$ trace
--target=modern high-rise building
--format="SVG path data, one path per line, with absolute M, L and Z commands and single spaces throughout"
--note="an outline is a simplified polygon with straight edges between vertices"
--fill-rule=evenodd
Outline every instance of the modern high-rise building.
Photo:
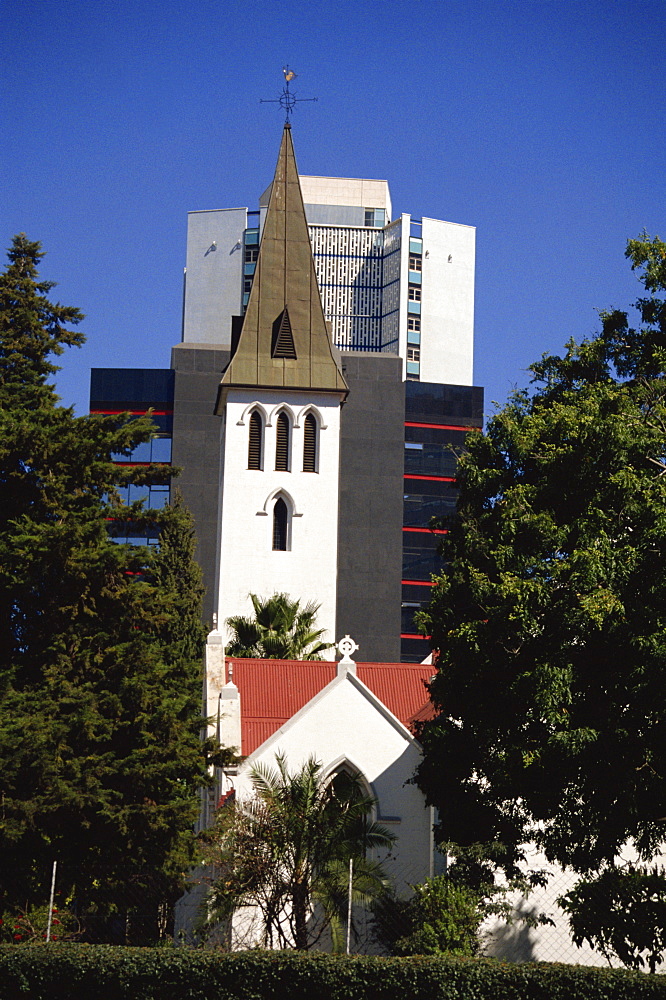
M 181 344 L 174 347 L 169 370 L 94 370 L 91 389 L 91 410 L 144 412 L 151 405 L 161 421 L 155 451 L 183 469 L 177 484 L 194 515 L 205 582 L 207 618 L 248 612 L 250 591 L 266 596 L 278 590 L 321 604 L 320 622 L 332 639 L 351 633 L 364 661 L 416 661 L 428 655 L 429 645 L 414 629 L 413 615 L 428 599 L 430 576 L 441 566 L 431 519 L 449 511 L 454 503 L 455 448 L 462 447 L 466 433 L 481 428 L 483 395 L 472 383 L 474 260 L 474 228 L 404 214 L 394 220 L 387 181 L 298 176 L 289 127 L 284 132 L 274 181 L 259 199 L 258 211 L 239 208 L 193 212 L 189 214 Z M 165 491 L 146 491 L 146 503 L 164 503 Z
M 388 353 L 403 359 L 402 378 L 467 386 L 472 383 L 474 300 L 475 228 L 427 218 L 415 220 L 405 213 L 392 222 L 390 189 L 384 180 L 302 176 L 300 181 L 316 272 L 324 311 L 335 345 L 339 350 Z M 240 208 L 190 212 L 188 219 L 188 243 L 183 316 L 183 343 L 208 344 L 230 349 L 232 333 L 229 317 L 243 314 L 250 295 L 271 186 L 260 196 L 258 212 Z

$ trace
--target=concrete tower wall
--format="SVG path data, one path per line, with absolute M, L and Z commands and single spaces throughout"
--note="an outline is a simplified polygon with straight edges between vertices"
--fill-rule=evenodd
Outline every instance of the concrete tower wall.
M 221 375 L 229 360 L 229 351 L 207 345 L 181 344 L 172 349 L 171 363 L 175 376 L 173 410 L 172 463 L 181 469 L 181 474 L 174 480 L 173 489 L 180 492 L 193 516 L 197 537 L 196 557 L 202 568 L 205 588 L 203 612 L 205 621 L 210 624 L 216 607 L 215 590 L 217 555 L 218 507 L 217 503 L 220 477 L 220 418 L 213 412 Z

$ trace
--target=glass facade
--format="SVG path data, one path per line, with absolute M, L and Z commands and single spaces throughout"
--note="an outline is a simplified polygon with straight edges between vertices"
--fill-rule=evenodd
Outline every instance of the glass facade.
M 383 228 L 386 224 L 386 211 L 383 209 L 371 209 L 365 209 L 364 218 L 364 223 L 365 227 L 378 228 Z
M 127 412 L 140 416 L 152 410 L 151 417 L 158 433 L 150 441 L 139 444 L 131 452 L 114 454 L 111 458 L 118 463 L 129 466 L 157 463 L 170 466 L 173 428 L 174 371 L 170 369 L 93 369 L 91 375 L 90 413 L 111 414 Z M 141 500 L 144 510 L 159 509 L 170 502 L 170 479 L 166 475 L 160 482 L 158 476 L 151 484 L 125 486 L 118 490 L 122 502 L 128 505 Z M 158 544 L 157 528 L 123 520 L 109 522 L 109 534 L 116 542 L 135 544 Z
M 450 424 L 459 427 L 481 428 L 483 421 L 483 388 L 474 386 L 464 386 L 422 382 L 424 383 L 410 383 L 405 386 L 406 421 L 429 423 L 441 426 Z
M 405 400 L 402 595 L 401 624 L 401 658 L 403 662 L 421 662 L 430 652 L 430 642 L 419 634 L 414 619 L 414 614 L 429 603 L 431 576 L 441 573 L 443 562 L 439 548 L 448 519 L 455 514 L 457 495 L 455 480 L 458 452 L 464 445 L 467 434 L 481 428 L 483 416 L 483 390 L 478 387 L 446 385 L 408 380 L 405 384 Z
M 112 455 L 113 460 L 119 463 L 135 464 L 166 463 L 171 463 L 171 453 L 172 439 L 169 431 L 169 436 L 164 434 L 136 446 L 129 454 L 119 453 Z M 158 422 L 153 418 L 154 422 Z
M 174 371 L 170 369 L 103 369 L 93 368 L 91 372 L 90 412 L 114 413 L 126 411 L 135 412 L 143 412 L 152 407 L 158 413 L 165 411 L 171 414 L 173 410 L 174 382 Z
M 404 483 L 403 506 L 403 526 L 408 527 L 430 528 L 433 518 L 445 519 L 455 512 L 457 494 L 454 482 L 445 482 L 427 479 L 421 479 L 405 476 Z
M 429 581 L 431 576 L 441 570 L 442 563 L 438 553 L 440 537 L 429 529 L 422 530 L 420 529 L 414 530 L 403 529 L 403 579 Z

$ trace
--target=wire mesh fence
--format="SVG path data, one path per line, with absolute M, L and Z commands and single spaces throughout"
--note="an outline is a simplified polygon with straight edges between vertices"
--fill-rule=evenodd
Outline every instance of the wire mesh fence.
M 153 872 L 128 872 L 121 878 L 116 868 L 107 870 L 96 864 L 94 873 L 83 869 L 79 872 L 61 869 L 54 880 L 52 897 L 45 895 L 40 900 L 33 884 L 31 896 L 39 902 L 24 901 L 2 904 L 0 895 L 0 941 L 18 944 L 39 941 L 82 941 L 92 943 L 151 945 L 167 942 L 173 938 L 175 905 L 182 894 L 182 886 L 174 880 L 169 881 L 156 877 Z M 46 877 L 36 885 L 46 885 Z
M 419 909 L 425 881 L 423 874 L 394 861 L 390 872 L 393 884 L 401 885 L 400 895 L 391 892 L 381 900 L 368 903 L 340 901 L 337 918 L 319 932 L 315 922 L 323 920 L 315 904 L 309 916 L 313 949 L 371 955 L 432 953 L 469 948 L 470 934 L 478 944 L 478 953 L 512 961 L 547 961 L 596 965 L 620 965 L 621 942 L 625 940 L 624 964 L 647 968 L 660 964 L 661 939 L 666 935 L 666 893 L 657 882 L 651 897 L 640 900 L 640 917 L 628 907 L 624 913 L 600 886 L 596 899 L 594 881 L 589 882 L 587 919 L 589 928 L 612 928 L 614 935 L 597 933 L 594 949 L 585 940 L 579 948 L 572 938 L 569 915 L 560 903 L 580 879 L 574 874 L 551 866 L 544 884 L 526 896 L 516 892 L 499 893 L 504 913 L 488 912 L 488 896 L 482 897 L 474 915 L 460 907 L 460 898 L 447 897 L 446 882 L 440 882 L 439 894 Z M 52 910 L 47 901 L 34 906 L 8 907 L 0 916 L 0 940 L 16 944 L 49 939 L 125 945 L 166 945 L 234 950 L 272 945 L 257 907 L 241 907 L 228 919 L 211 923 L 208 893 L 216 873 L 202 867 L 188 877 L 186 892 L 157 878 L 150 872 L 132 872 L 121 882 L 115 873 L 99 871 L 92 881 L 55 881 Z M 641 939 L 638 947 L 632 948 L 632 935 Z M 461 932 L 457 940 L 452 930 L 457 926 Z

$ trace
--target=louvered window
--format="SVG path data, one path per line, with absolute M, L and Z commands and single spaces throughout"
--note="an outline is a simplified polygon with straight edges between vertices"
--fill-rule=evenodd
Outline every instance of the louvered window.
M 273 551 L 288 551 L 288 528 L 289 514 L 287 506 L 283 498 L 279 497 L 274 504 L 273 515 Z
M 263 424 L 261 416 L 259 412 L 254 410 L 250 416 L 249 429 L 248 458 L 248 469 L 259 470 L 262 468 L 262 448 Z
M 278 316 L 273 325 L 272 346 L 272 357 L 293 359 L 297 358 L 289 315 L 286 306 L 282 313 Z
M 317 446 L 317 421 L 313 414 L 309 413 L 305 418 L 304 427 L 303 472 L 316 472 Z
M 276 447 L 275 470 L 289 471 L 290 431 L 290 424 L 288 416 L 282 411 L 277 417 L 276 428 Z

